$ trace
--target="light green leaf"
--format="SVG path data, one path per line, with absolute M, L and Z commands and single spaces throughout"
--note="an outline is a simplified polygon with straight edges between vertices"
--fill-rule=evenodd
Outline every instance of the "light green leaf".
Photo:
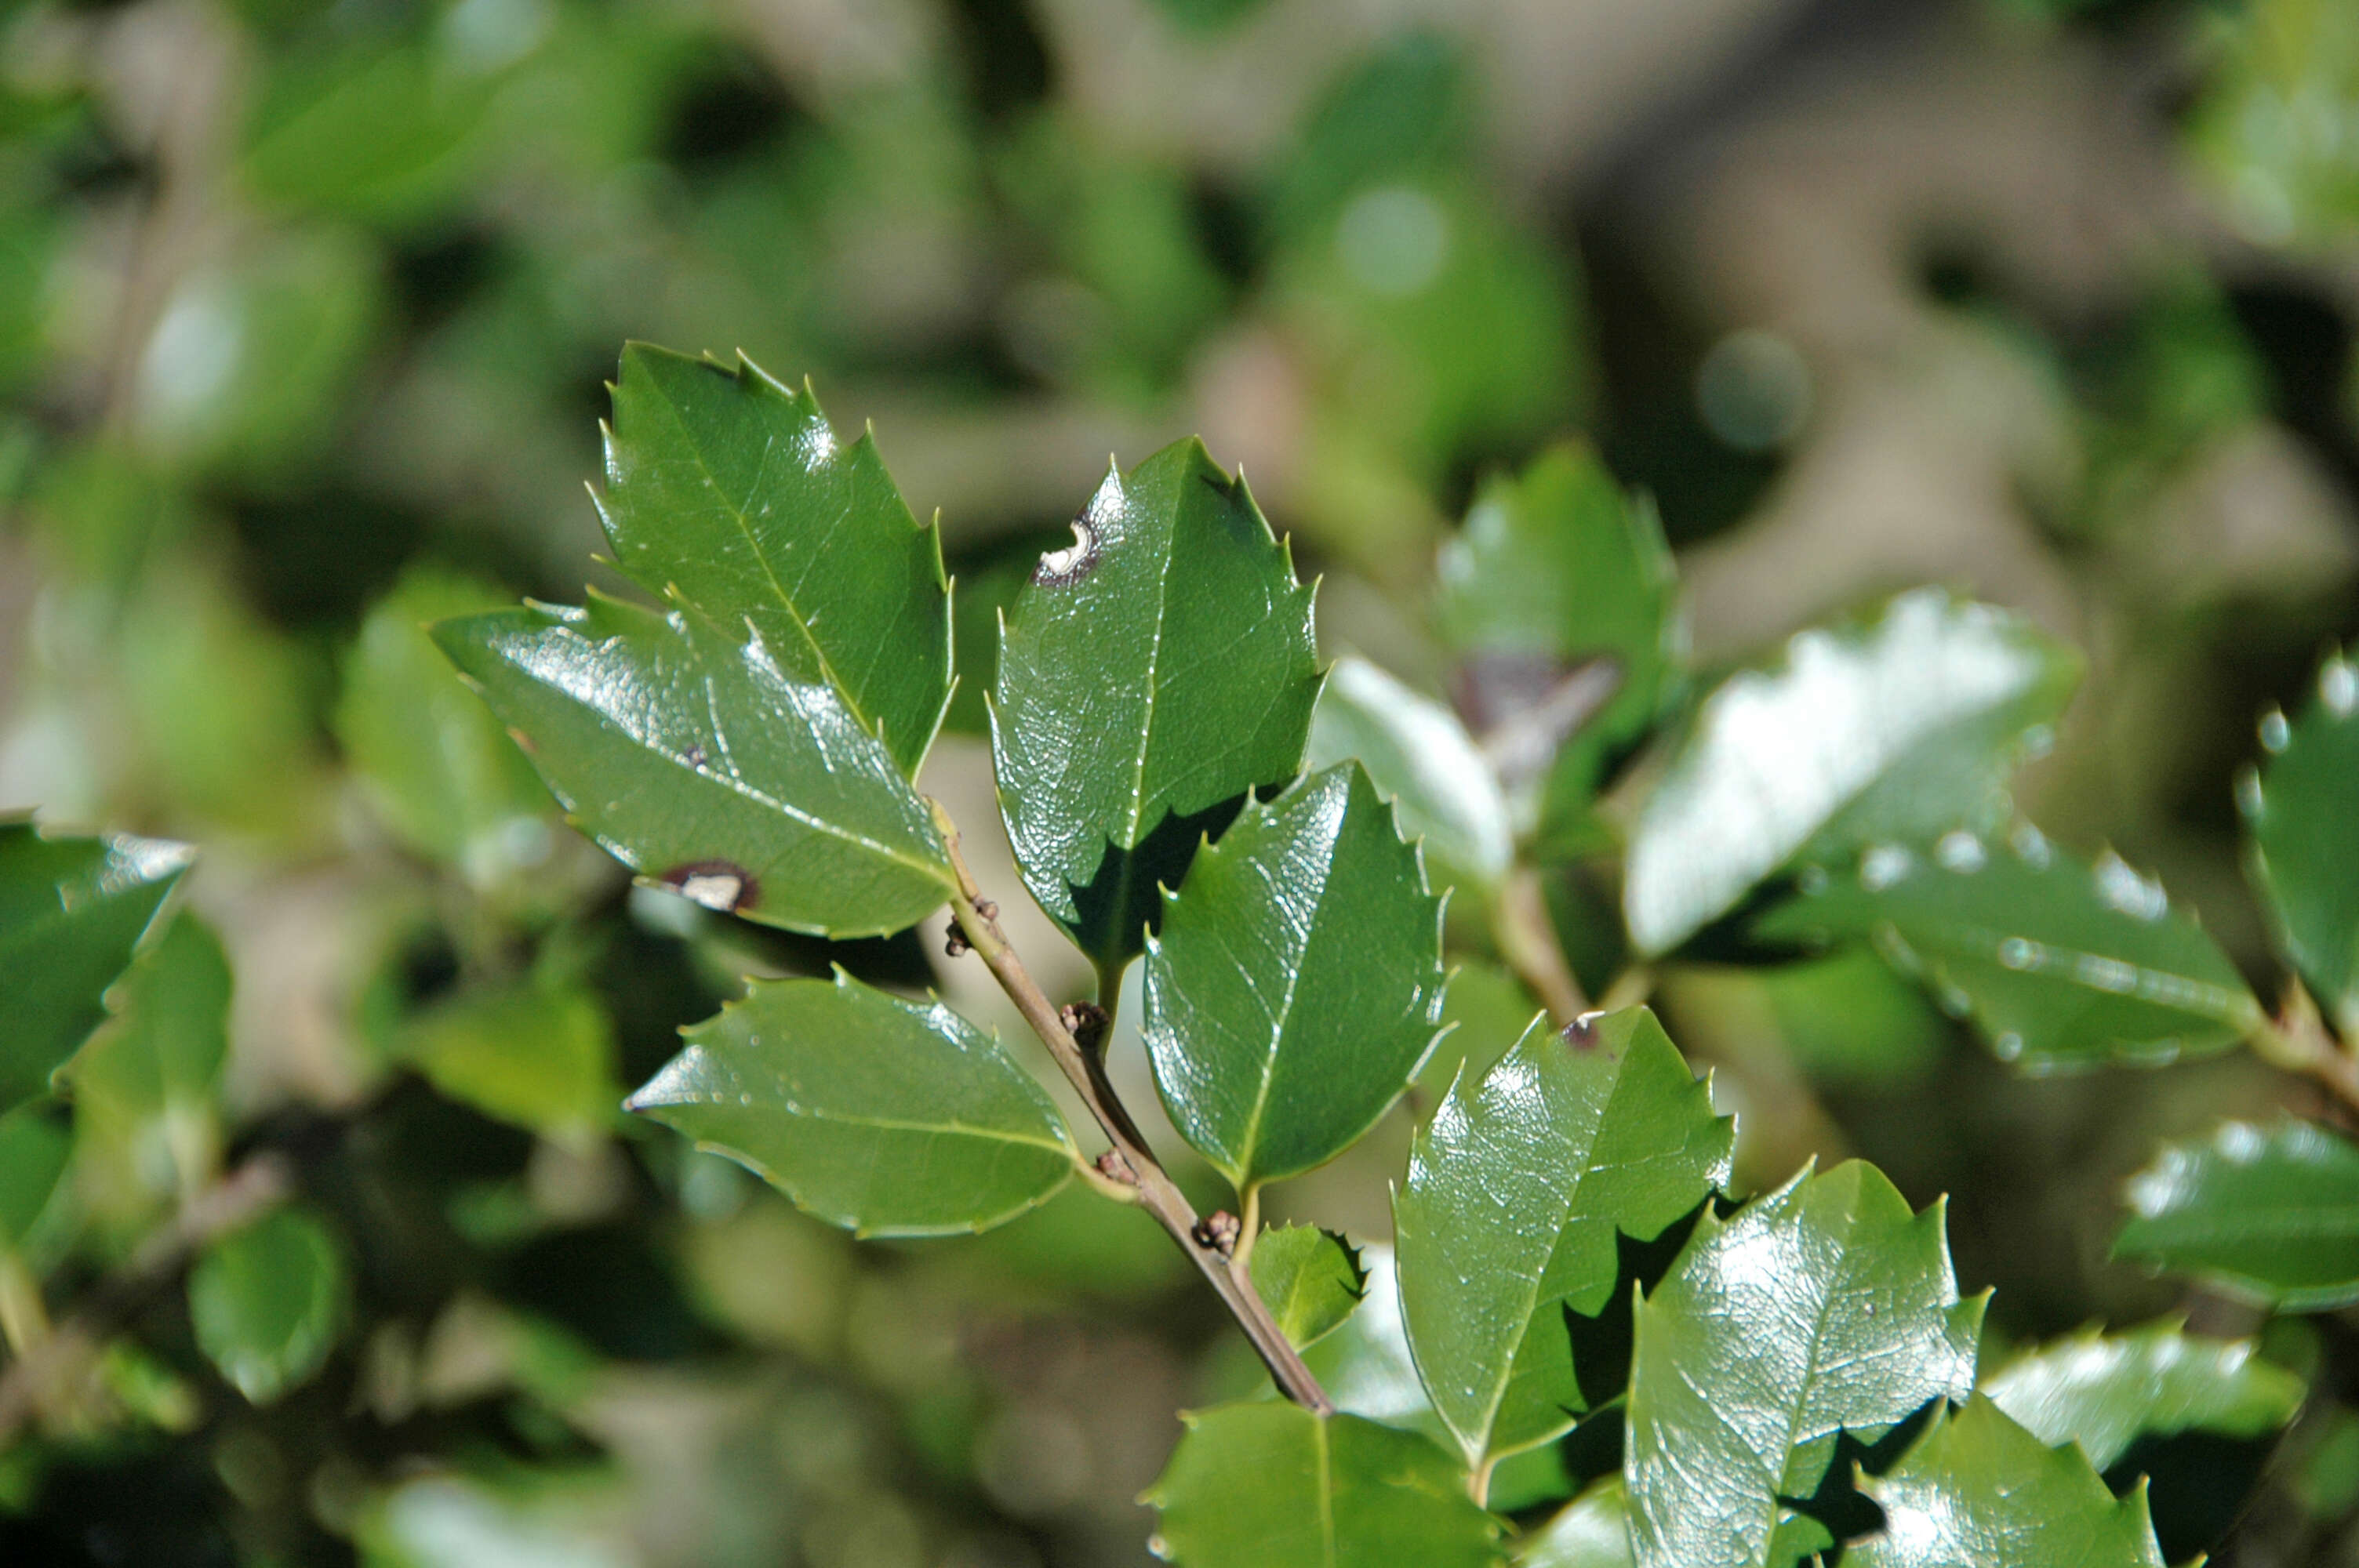
M 575 986 L 536 979 L 499 989 L 462 994 L 407 1022 L 394 1043 L 395 1053 L 414 1065 L 439 1091 L 495 1119 L 555 1137 L 578 1139 L 611 1120 L 622 1094 L 614 1080 L 614 1047 L 607 1017 L 592 995 Z
M 1631 1568 L 1635 1562 L 1629 1540 L 1627 1495 L 1620 1475 L 1612 1475 L 1593 1485 L 1519 1545 L 1514 1559 L 1517 1568 Z
M 1843 1563 L 1862 1568 L 1958 1568 L 1993 1563 L 2023 1568 L 2164 1568 L 2150 1520 L 2144 1485 L 2117 1500 L 2082 1454 L 2070 1444 L 2049 1447 L 1979 1395 L 1954 1415 L 1939 1421 L 1890 1473 L 1861 1482 L 1885 1513 L 1885 1532 L 1847 1548 Z
M 0 822 L 0 974 L 8 978 L 0 996 L 0 1113 L 47 1093 L 51 1074 L 71 1057 L 104 1016 L 104 993 L 125 966 L 193 852 L 179 843 L 120 836 L 92 838 L 47 837 L 28 822 Z
M 1343 1237 L 1310 1225 L 1266 1228 L 1253 1247 L 1248 1268 L 1256 1288 L 1282 1330 L 1298 1348 L 1311 1345 L 1346 1321 L 1364 1296 L 1368 1280 L 1358 1253 Z
M 1043 1089 L 998 1044 L 939 1000 L 920 1006 L 868 988 L 838 970 L 834 979 L 753 981 L 745 998 L 682 1033 L 690 1044 L 627 1104 L 756 1171 L 813 1215 L 865 1235 L 932 1235 L 983 1230 L 1020 1215 L 1053 1195 L 1073 1172 L 1077 1155 L 1064 1122 Z
M 416 568 L 370 611 L 348 655 L 335 723 L 338 738 L 377 813 L 407 848 L 464 871 L 479 885 L 505 881 L 547 855 L 549 798 L 526 758 L 484 704 L 465 687 L 426 629 L 433 622 L 502 608 L 507 597 L 492 587 L 433 568 Z
M 2077 678 L 2078 657 L 2008 612 L 1923 589 L 1898 596 L 1872 627 L 1804 631 L 1789 642 L 1783 668 L 1738 674 L 1713 693 L 1640 816 L 1629 850 L 1624 904 L 1634 942 L 1647 954 L 1662 954 L 1736 905 L 1756 884 L 1796 860 L 1837 862 L 1876 842 L 1926 839 L 1995 805 L 2009 771 L 2056 719 Z
M 0 1255 L 19 1251 L 49 1206 L 65 1172 L 72 1152 L 72 1137 L 42 1103 L 27 1104 L 0 1117 Z
M 2359 157 L 2344 119 L 2359 93 L 2359 16 L 2340 0 L 2260 0 L 2209 19 L 2204 91 L 2188 120 L 2187 139 L 2243 234 L 2260 243 L 2322 254 L 2359 232 Z
M 183 912 L 144 950 L 124 976 L 118 1016 L 97 1033 L 68 1070 L 78 1103 L 103 1100 L 111 1110 L 147 1119 L 212 1105 L 228 1048 L 228 1015 L 234 989 L 230 967 L 219 938 L 199 916 Z
M 831 686 L 861 728 L 879 736 L 905 774 L 913 776 L 930 744 L 951 694 L 951 614 L 937 533 L 915 521 L 883 465 L 871 435 L 841 446 L 809 387 L 794 394 L 742 357 L 732 367 L 636 343 L 625 347 L 614 395 L 614 421 L 606 441 L 607 488 L 599 506 L 618 566 L 649 590 L 676 596 L 732 633 L 748 624 L 779 669 L 795 683 Z
M 535 607 L 441 623 L 435 638 L 514 731 L 575 822 L 628 865 L 704 905 L 799 931 L 840 937 L 898 931 L 940 905 L 953 883 L 929 816 L 892 757 L 828 687 L 790 680 L 757 637 L 740 644 L 684 607 L 663 615 L 593 594 L 586 609 Z
M 1393 797 L 1401 831 L 1420 843 L 1430 881 L 1437 886 L 1463 885 L 1475 893 L 1491 887 L 1505 874 L 1515 853 L 1511 825 L 1496 777 L 1452 711 L 1411 689 L 1372 663 L 1347 654 L 1331 668 L 1314 712 L 1307 766 L 1317 771 L 1353 758 L 1361 762 L 1380 792 Z
M 1404 1328 L 1395 1251 L 1389 1244 L 1369 1243 L 1359 1253 L 1367 1276 L 1361 1305 L 1341 1326 L 1304 1352 L 1304 1361 L 1339 1410 L 1385 1424 L 1417 1432 L 1447 1447 L 1453 1440 L 1431 1405 L 1417 1374 Z
M 1935 1399 L 1963 1400 L 1972 1389 L 1984 1298 L 1959 1301 L 1946 1244 L 1941 1204 L 1913 1216 L 1898 1192 L 1874 1167 L 1854 1161 L 1823 1174 L 1804 1173 L 1723 1222 L 1707 1211 L 1673 1271 L 1636 1313 L 1625 1462 L 1637 1561 L 1665 1568 L 1784 1568 L 1821 1530 L 1781 1500 L 1813 1496 L 1845 1431 L 1869 1441 Z
M 1359 1139 L 1408 1084 L 1438 1033 L 1445 979 L 1440 962 L 1440 901 L 1427 894 L 1415 850 L 1398 838 L 1390 811 L 1359 767 L 1347 764 L 1308 778 L 1272 805 L 1252 805 L 1221 842 L 1201 852 L 1181 892 L 1169 895 L 1161 934 L 1148 943 L 1144 1033 L 1163 1101 L 1182 1136 L 1242 1190 L 1315 1168 Z
M 1461 679 L 1467 706 L 1495 751 L 1516 751 L 1524 760 L 1503 756 L 1502 770 L 1537 781 L 1545 774 L 1548 816 L 1566 820 L 1586 810 L 1613 756 L 1639 739 L 1654 722 L 1686 656 L 1686 627 L 1678 608 L 1675 568 L 1651 501 L 1625 492 L 1593 450 L 1570 443 L 1546 451 L 1516 478 L 1495 477 L 1481 490 L 1460 534 L 1442 547 L 1438 563 L 1440 629 L 1462 659 Z M 1549 697 L 1576 665 L 1598 656 L 1614 661 L 1620 682 L 1612 697 L 1568 739 L 1549 713 Z
M 1299 770 L 1318 687 L 1311 630 L 1311 590 L 1296 583 L 1288 549 L 1275 539 L 1241 479 L 1231 480 L 1192 438 L 1166 449 L 1126 475 L 1111 473 L 1074 524 L 1074 544 L 1044 557 L 1006 617 L 993 714 L 994 752 L 1003 812 L 1027 887 L 1102 966 L 1140 952 L 1159 885 L 1178 886 L 1202 837 L 1228 826 L 1249 791 L 1280 786 Z
M 187 1284 L 190 1321 L 198 1345 L 225 1379 L 255 1404 L 267 1404 L 314 1375 L 332 1349 L 344 1317 L 348 1293 L 343 1252 L 321 1220 L 300 1208 L 282 1207 L 213 1241 L 195 1264 Z
M 1945 1005 L 1966 1014 L 2001 1058 L 2038 1071 L 2093 1065 L 2109 1061 L 2155 1065 L 2228 1049 L 2262 1020 L 2261 1010 L 2234 963 L 2193 920 L 2172 910 L 2161 886 L 2106 852 L 2093 869 L 2055 849 L 2028 824 L 2019 824 L 2005 846 L 1957 828 L 1930 846 L 1874 845 L 1850 867 L 1806 875 L 1801 894 L 1766 917 L 1756 928 L 1762 935 L 1822 944 L 1833 938 L 1869 938 L 1895 967 L 1924 982 Z
M 1321 1417 L 1286 1402 L 1259 1400 L 1182 1414 L 1187 1430 L 1168 1468 L 1145 1499 L 1162 1512 L 1156 1552 L 1183 1568 L 1476 1568 L 1498 1563 L 1497 1524 L 1468 1498 L 1463 1476 L 1446 1454 L 1420 1436 L 1344 1413 Z
M 2263 720 L 2260 739 L 2270 758 L 2263 770 L 2240 781 L 2238 799 L 2249 827 L 2252 871 L 2279 944 L 2345 1038 L 2359 1038 L 2359 670 L 2339 653 L 2321 666 L 2317 695 L 2292 725 L 2276 712 Z
M 2172 1144 L 2127 1184 L 2132 1215 L 2116 1235 L 2113 1255 L 2202 1277 L 2284 1311 L 2321 1311 L 2359 1303 L 2359 1147 L 2319 1126 L 2287 1119 L 2268 1128 L 2240 1120 L 2223 1121 L 2208 1142 Z
M 1649 1240 L 1692 1210 L 1730 1175 L 1734 1119 L 1713 1116 L 1708 1086 L 1698 1080 L 1646 1008 L 1588 1016 L 1560 1035 L 1541 1017 L 1480 1081 L 1462 1079 L 1412 1147 L 1407 1188 L 1395 1198 L 1396 1242 L 1407 1331 L 1429 1394 L 1473 1466 L 1563 1433 L 1589 1406 L 1576 1375 L 1566 1313 L 1594 1316 L 1606 1305 L 1618 1278 L 1617 1233 Z
M 2292 1372 L 2256 1357 L 2251 1341 L 2225 1341 L 2190 1335 L 2174 1319 L 2120 1333 L 2105 1333 L 2093 1328 L 2029 1349 L 1984 1379 L 1982 1392 L 2045 1444 L 2077 1442 L 2096 1470 L 2109 1469 L 2139 1437 L 2195 1430 L 2249 1439 L 2275 1432 L 2290 1421 L 2305 1399 L 2305 1381 Z

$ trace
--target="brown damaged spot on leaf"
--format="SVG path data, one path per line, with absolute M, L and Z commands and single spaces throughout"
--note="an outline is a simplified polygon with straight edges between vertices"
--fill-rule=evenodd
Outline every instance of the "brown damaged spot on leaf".
M 688 863 L 661 874 L 659 881 L 694 903 L 719 913 L 734 913 L 756 907 L 759 896 L 759 881 L 741 866 L 723 859 Z
M 1102 556 L 1102 541 L 1086 511 L 1075 517 L 1071 524 L 1075 543 L 1063 549 L 1046 553 L 1040 557 L 1031 580 L 1037 587 L 1050 588 L 1068 586 L 1082 579 L 1093 570 Z

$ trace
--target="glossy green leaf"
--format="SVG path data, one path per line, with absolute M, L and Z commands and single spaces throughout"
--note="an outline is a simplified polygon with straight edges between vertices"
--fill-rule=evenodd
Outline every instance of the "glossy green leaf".
M 2248 825 L 2253 873 L 2280 945 L 2344 1036 L 2359 1038 L 2359 670 L 2339 653 L 2326 661 L 2319 673 L 2317 695 L 2292 724 L 2274 711 L 2262 722 L 2261 741 L 2269 758 L 2262 771 L 2240 780 L 2239 801 Z
M 1347 764 L 1308 778 L 1271 805 L 1251 805 L 1222 840 L 1200 853 L 1182 892 L 1168 895 L 1161 934 L 1148 942 L 1144 1033 L 1160 1095 L 1181 1135 L 1242 1190 L 1315 1168 L 1358 1140 L 1409 1083 L 1438 1033 L 1445 980 L 1440 961 L 1440 901 L 1426 892 L 1415 850 L 1398 838 L 1391 811 L 1360 768 Z
M 506 879 L 546 858 L 549 845 L 549 797 L 522 752 L 481 700 L 468 690 L 426 630 L 434 622 L 501 608 L 508 597 L 486 585 L 432 568 L 415 569 L 370 611 L 350 652 L 334 722 L 338 738 L 378 815 L 407 848 L 466 872 L 478 884 Z
M 1481 490 L 1460 534 L 1444 546 L 1438 561 L 1440 626 L 1461 657 L 1462 702 L 1502 760 L 1502 771 L 1536 781 L 1545 774 L 1551 817 L 1584 811 L 1613 758 L 1651 727 L 1685 657 L 1686 626 L 1678 608 L 1675 568 L 1651 502 L 1624 491 L 1593 450 L 1567 444 L 1542 454 L 1516 478 L 1496 477 Z M 1577 665 L 1599 656 L 1614 661 L 1620 683 L 1594 716 L 1550 710 L 1570 697 L 1562 683 Z M 1564 725 L 1584 717 L 1568 740 Z
M 1594 1484 L 1518 1546 L 1513 1560 L 1518 1568 L 1631 1568 L 1635 1561 L 1629 1539 L 1627 1494 L 1621 1477 L 1616 1474 Z
M 1972 1390 L 1984 1298 L 1961 1302 L 1954 1286 L 1940 1202 L 1916 1215 L 1879 1171 L 1854 1161 L 1818 1176 L 1806 1172 L 1723 1221 L 1706 1212 L 1673 1271 L 1636 1311 L 1625 1459 L 1637 1562 L 1667 1568 L 1785 1568 L 1825 1533 L 1783 1500 L 1810 1498 L 1823 1478 L 1843 1432 L 1869 1441 L 1935 1399 L 1963 1400 Z
M 1145 1499 L 1162 1512 L 1155 1548 L 1159 1555 L 1185 1568 L 1476 1568 L 1498 1563 L 1497 1526 L 1467 1495 L 1464 1476 L 1446 1454 L 1423 1437 L 1343 1413 L 1322 1417 L 1285 1402 L 1261 1400 L 1182 1414 L 1185 1433 L 1167 1469 Z
M 628 1106 L 750 1167 L 816 1217 L 864 1234 L 929 1235 L 983 1230 L 1032 1208 L 1060 1189 L 1078 1157 L 1063 1120 L 1043 1089 L 998 1044 L 938 1000 L 921 1006 L 864 986 L 838 969 L 834 979 L 754 981 L 745 998 L 683 1033 L 689 1046 L 630 1099 Z
M 0 1255 L 20 1250 L 54 1196 L 71 1159 L 73 1144 L 71 1134 L 50 1112 L 50 1108 L 36 1101 L 0 1116 Z
M 1394 799 L 1400 829 L 1421 846 L 1430 880 L 1436 887 L 1465 885 L 1471 895 L 1495 884 L 1507 870 L 1514 854 L 1513 830 L 1496 777 L 1454 713 L 1364 659 L 1345 655 L 1330 669 L 1314 713 L 1307 764 L 1315 771 L 1356 758 L 1381 792 Z
M 97 838 L 46 836 L 28 822 L 0 822 L 0 974 L 8 977 L 0 997 L 0 1113 L 46 1093 L 51 1074 L 70 1058 L 104 1016 L 104 993 L 128 963 L 168 892 L 192 859 L 192 850 L 175 842 L 118 836 Z
M 314 1375 L 332 1349 L 345 1314 L 348 1292 L 342 1249 L 321 1220 L 300 1208 L 282 1207 L 212 1242 L 191 1270 L 187 1287 L 190 1321 L 198 1346 L 228 1382 L 256 1405 L 269 1403 Z
M 1255 1286 L 1278 1325 L 1298 1348 L 1309 1346 L 1332 1331 L 1349 1317 L 1365 1292 L 1367 1275 L 1356 1249 L 1342 1237 L 1311 1226 L 1294 1225 L 1266 1229 L 1255 1243 L 1248 1266 Z
M 514 731 L 575 822 L 628 865 L 702 904 L 791 929 L 841 937 L 898 931 L 941 904 L 953 884 L 932 822 L 893 758 L 828 687 L 793 681 L 772 661 L 761 638 L 740 644 L 684 607 L 664 615 L 592 594 L 587 609 L 534 607 L 440 623 L 435 638 Z
M 1564 1433 L 1589 1406 L 1576 1378 L 1566 1313 L 1594 1316 L 1605 1306 L 1618 1279 L 1617 1233 L 1649 1240 L 1692 1210 L 1730 1175 L 1734 1119 L 1713 1116 L 1708 1085 L 1698 1080 L 1646 1008 L 1588 1016 L 1561 1034 L 1538 1018 L 1481 1080 L 1462 1079 L 1412 1147 L 1407 1186 L 1395 1199 L 1396 1242 L 1407 1331 L 1429 1394 L 1473 1466 Z
M 2318 1312 L 2359 1303 L 2359 1146 L 2321 1127 L 2288 1119 L 2267 1127 L 2239 1120 L 2223 1121 L 2207 1141 L 2171 1145 L 2127 1184 L 2132 1215 L 2114 1238 L 2114 1253 L 2177 1272 L 2192 1273 L 2283 1310 Z
M 1631 842 L 1624 896 L 1631 937 L 1646 953 L 1661 955 L 1735 906 L 1756 883 L 1797 860 L 1838 862 L 1877 842 L 1927 839 L 1997 804 L 2005 780 L 2021 754 L 2041 743 L 2077 680 L 2078 657 L 2010 613 L 1923 589 L 1897 597 L 1872 626 L 1801 632 L 1789 643 L 1782 668 L 1739 674 L 1714 691 L 1641 815 Z
M 440 1093 L 498 1119 L 554 1137 L 579 1137 L 612 1120 L 622 1094 L 614 1079 L 613 1030 L 596 999 L 578 987 L 536 979 L 511 987 L 461 995 L 407 1022 L 393 1044 L 397 1054 L 415 1066 Z
M 1433 1409 L 1418 1376 L 1403 1325 L 1396 1255 L 1390 1244 L 1370 1242 L 1359 1250 L 1367 1279 L 1360 1306 L 1338 1328 L 1304 1353 L 1304 1361 L 1339 1410 L 1385 1424 L 1418 1432 L 1448 1447 L 1452 1437 Z
M 993 712 L 994 752 L 1002 806 L 1019 867 L 1033 895 L 1103 965 L 1139 953 L 1160 885 L 1179 886 L 1202 836 L 1227 827 L 1249 791 L 1284 784 L 1300 767 L 1318 687 L 1311 632 L 1311 589 L 1296 583 L 1288 549 L 1275 539 L 1241 479 L 1231 480 L 1192 438 L 1167 449 L 1126 474 L 1111 473 L 1073 524 L 1074 544 L 1044 557 L 1006 617 Z
M 2303 1379 L 2256 1356 L 2251 1341 L 2226 1341 L 2190 1335 L 2174 1319 L 2116 1334 L 2090 1329 L 2027 1350 L 1983 1380 L 1983 1393 L 2046 1444 L 2077 1442 L 2095 1469 L 2107 1470 L 2141 1437 L 2199 1431 L 2247 1439 L 2275 1432 L 2291 1420 L 2307 1394 Z
M 1984 1398 L 1978 1397 L 1936 1424 L 1886 1476 L 1864 1477 L 1862 1484 L 1885 1513 L 1884 1532 L 1847 1548 L 1843 1562 L 1858 1568 L 1978 1568 L 1984 1564 L 2028 1568 L 2164 1568 L 2150 1520 L 2144 1484 L 2117 1500 L 2082 1453 L 2071 1444 L 2050 1447 Z
M 749 625 L 778 669 L 794 682 L 832 687 L 859 726 L 879 736 L 905 774 L 914 775 L 933 738 L 951 692 L 951 612 L 937 534 L 915 520 L 882 464 L 872 436 L 839 444 L 809 387 L 795 394 L 741 356 L 735 368 L 635 342 L 624 351 L 606 448 L 607 485 L 600 508 L 618 566 L 652 592 L 672 593 L 733 635 Z
M 1761 935 L 1822 944 L 1833 938 L 1868 938 L 1899 969 L 1922 980 L 1945 1005 L 1968 1016 L 2001 1059 L 2039 1071 L 2124 1061 L 2152 1065 L 2226 1050 L 2261 1021 L 2261 1010 L 2234 963 L 2192 919 L 2173 911 L 2162 888 L 2108 852 L 2092 868 L 2057 850 L 2026 823 L 2003 845 L 1957 828 L 1925 849 L 1882 843 L 1864 851 L 1851 867 L 1806 875 L 1800 895 L 1763 920 Z

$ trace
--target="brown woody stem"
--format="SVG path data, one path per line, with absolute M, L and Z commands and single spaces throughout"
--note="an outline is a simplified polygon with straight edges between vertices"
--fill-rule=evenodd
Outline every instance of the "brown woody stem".
M 1168 1233 L 1215 1291 L 1261 1357 L 1281 1394 L 1318 1414 L 1331 1413 L 1335 1408 L 1249 1283 L 1218 1247 L 1209 1243 L 1199 1216 L 1148 1148 L 1106 1076 L 1101 1050 L 1085 1048 L 1010 947 L 963 860 L 957 830 L 939 804 L 929 802 L 959 883 L 951 909 L 960 932 L 1033 1029 L 1099 1124 L 1137 1186 L 1140 1205 Z

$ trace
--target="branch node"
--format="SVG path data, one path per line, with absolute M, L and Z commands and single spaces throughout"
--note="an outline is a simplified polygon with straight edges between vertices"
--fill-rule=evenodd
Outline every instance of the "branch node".
M 1243 1227 L 1237 1217 L 1221 1209 L 1204 1217 L 1192 1228 L 1191 1235 L 1198 1245 L 1225 1259 L 1233 1258 Z
M 962 931 L 954 924 L 948 931 L 944 946 L 945 956 L 953 959 L 963 957 L 972 950 L 970 944 Z
M 1060 1010 L 1059 1019 L 1083 1051 L 1093 1055 L 1101 1049 L 1112 1020 L 1105 1009 L 1092 1001 L 1079 1001 L 1066 1005 Z
M 1094 1162 L 1095 1169 L 1104 1177 L 1116 1184 L 1136 1188 L 1138 1184 L 1138 1175 L 1120 1150 L 1110 1147 L 1099 1155 Z

